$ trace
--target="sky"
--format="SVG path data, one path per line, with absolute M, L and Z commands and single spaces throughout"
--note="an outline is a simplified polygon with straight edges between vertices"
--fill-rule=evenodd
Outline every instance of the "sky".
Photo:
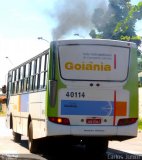
M 70 15 L 72 4 L 70 0 L 66 0 L 66 3 L 71 6 L 68 11 L 67 11 L 64 5 L 64 8 L 62 6 L 64 0 L 6 0 L 0 0 L 0 87 L 6 83 L 6 76 L 8 71 L 23 62 L 47 49 L 49 47 L 49 43 L 47 42 L 53 40 L 53 30 L 57 34 L 56 28 L 58 24 L 57 22 L 57 18 L 61 18 L 67 20 L 60 13 L 58 17 L 55 16 L 57 10 L 59 13 L 63 8 L 66 14 L 66 10 Z M 87 22 L 82 20 L 79 24 L 78 22 L 78 16 L 75 21 L 74 20 L 72 24 L 68 24 L 71 26 L 74 22 L 78 27 L 69 33 L 72 38 L 74 33 L 78 33 L 84 37 L 88 37 L 89 30 L 91 26 L 87 20 Z M 82 6 L 79 2 L 82 0 L 71 0 L 74 1 L 79 9 L 80 9 L 89 11 L 80 16 L 84 17 L 90 15 L 94 8 L 94 5 L 88 5 L 87 4 L 88 8 L 86 7 L 85 2 Z M 138 35 L 142 36 L 142 21 L 136 24 L 136 30 Z M 99 0 L 99 2 L 94 0 L 86 0 L 87 3 L 90 2 L 90 4 L 95 2 L 97 6 L 104 4 L 104 0 Z M 141 0 L 131 0 L 131 4 L 136 4 Z M 47 40 L 47 41 L 43 40 L 38 40 L 38 37 L 42 37 Z M 79 28 L 81 25 L 85 25 L 86 29 Z M 64 28 L 63 32 L 69 28 Z M 107 0 L 105 2 L 107 5 Z M 89 26 L 87 29 L 87 25 Z M 60 33 L 59 34 L 60 37 Z

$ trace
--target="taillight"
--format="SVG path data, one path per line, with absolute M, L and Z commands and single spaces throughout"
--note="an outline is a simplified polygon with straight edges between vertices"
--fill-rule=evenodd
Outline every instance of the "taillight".
M 119 119 L 118 124 L 116 125 L 121 126 L 128 125 L 132 124 L 136 122 L 138 118 L 125 118 L 123 119 Z
M 70 122 L 68 118 L 58 117 L 51 117 L 47 118 L 50 119 L 48 120 L 54 123 L 65 125 L 70 125 Z

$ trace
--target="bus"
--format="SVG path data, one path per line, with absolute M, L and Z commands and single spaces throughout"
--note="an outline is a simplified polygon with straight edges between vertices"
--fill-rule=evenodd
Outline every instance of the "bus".
M 14 141 L 18 142 L 21 140 L 21 136 L 24 135 L 28 137 L 30 152 L 37 152 L 37 141 L 46 138 L 47 143 L 52 141 L 57 142 L 73 144 L 78 144 L 82 143 L 86 146 L 86 150 L 91 150 L 103 153 L 107 151 L 109 140 L 116 140 L 121 141 L 132 138 L 137 137 L 138 113 L 138 87 L 137 64 L 137 48 L 134 43 L 115 40 L 101 39 L 76 39 L 72 40 L 60 40 L 52 41 L 49 48 L 43 52 L 18 66 L 8 72 L 7 87 L 7 118 L 6 120 L 8 128 L 13 130 Z

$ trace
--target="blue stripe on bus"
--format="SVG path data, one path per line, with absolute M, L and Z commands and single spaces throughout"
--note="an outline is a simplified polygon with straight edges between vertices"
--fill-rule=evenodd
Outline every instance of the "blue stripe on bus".
M 86 115 L 103 116 L 113 116 L 114 114 L 114 102 L 112 101 L 88 101 L 72 100 L 62 100 L 61 103 L 61 115 Z
M 29 110 L 29 94 L 25 94 L 21 95 L 21 112 L 28 112 Z

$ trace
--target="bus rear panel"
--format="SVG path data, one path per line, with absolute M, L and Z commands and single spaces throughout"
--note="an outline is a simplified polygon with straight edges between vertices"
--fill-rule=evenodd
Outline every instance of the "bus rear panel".
M 137 72 L 136 49 L 135 44 L 121 41 L 103 40 L 82 40 L 65 40 L 55 41 L 51 42 L 50 55 L 49 81 L 47 99 L 48 99 L 47 106 L 47 136 L 64 136 L 97 137 L 108 137 L 108 139 L 128 139 L 137 135 L 138 104 Z

